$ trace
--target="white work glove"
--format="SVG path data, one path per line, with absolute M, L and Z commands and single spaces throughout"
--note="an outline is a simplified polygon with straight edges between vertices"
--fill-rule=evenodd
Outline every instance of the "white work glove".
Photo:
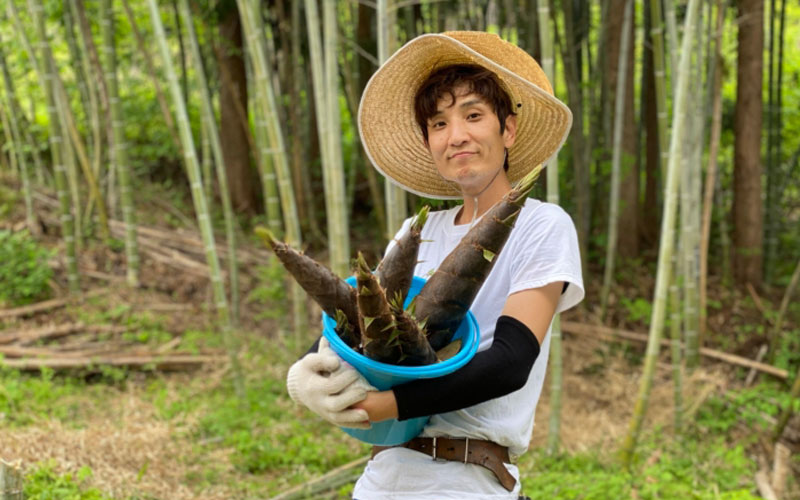
M 320 340 L 318 352 L 309 354 L 293 364 L 287 375 L 287 386 L 290 397 L 297 403 L 301 403 L 326 420 L 338 426 L 365 429 L 370 428 L 368 413 L 362 409 L 348 409 L 348 407 L 365 399 L 367 391 L 376 391 L 357 370 L 340 358 L 330 347 L 325 337 Z

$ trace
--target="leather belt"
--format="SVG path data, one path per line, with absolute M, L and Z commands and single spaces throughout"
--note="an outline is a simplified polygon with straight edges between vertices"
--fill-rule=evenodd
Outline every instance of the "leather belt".
M 423 438 L 417 437 L 401 445 L 393 446 L 373 446 L 372 453 L 373 458 L 382 451 L 396 447 L 403 447 L 429 455 L 435 460 L 439 459 L 479 465 L 493 472 L 503 487 L 512 492 L 516 484 L 516 480 L 505 467 L 503 463 L 510 463 L 508 448 L 490 441 L 464 438 Z

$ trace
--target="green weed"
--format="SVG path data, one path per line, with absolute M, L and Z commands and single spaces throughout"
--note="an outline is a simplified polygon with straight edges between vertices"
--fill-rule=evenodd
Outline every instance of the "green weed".
M 652 316 L 652 301 L 641 298 L 636 298 L 632 300 L 625 297 L 621 297 L 620 301 L 626 312 L 627 318 L 629 321 L 636 322 L 648 322 Z
M 95 488 L 90 488 L 85 485 L 86 481 L 92 477 L 92 470 L 86 466 L 81 467 L 74 476 L 68 473 L 61 475 L 55 472 L 55 465 L 51 463 L 43 463 L 25 477 L 24 492 L 27 500 L 113 500 L 112 497 L 105 496 L 101 491 Z
M 54 253 L 40 245 L 25 231 L 15 233 L 7 230 L 0 230 L 0 278 L 0 304 L 15 305 L 28 304 L 44 298 L 49 294 L 49 284 L 54 273 L 47 263 Z
M 635 464 L 629 472 L 612 460 L 600 457 L 596 452 L 548 456 L 542 451 L 534 451 L 523 457 L 520 466 L 525 494 L 534 499 L 560 499 L 603 500 L 611 498 L 678 499 L 716 500 L 720 498 L 741 500 L 758 498 L 750 493 L 748 482 L 754 471 L 754 465 L 741 446 L 730 447 L 721 437 L 710 441 L 690 440 L 665 446 L 663 439 L 655 435 L 656 439 L 641 444 L 638 455 L 647 459 Z
M 696 419 L 699 428 L 708 433 L 726 434 L 738 424 L 743 425 L 750 429 L 768 432 L 774 424 L 774 418 L 785 408 L 792 404 L 795 411 L 800 410 L 800 401 L 790 397 L 789 393 L 777 384 L 763 383 L 756 386 L 726 393 L 725 395 L 710 397 L 698 411 Z
M 0 426 L 26 426 L 43 419 L 56 419 L 62 421 L 73 421 L 81 419 L 83 414 L 80 401 L 75 396 L 85 391 L 85 385 L 77 380 L 69 378 L 56 378 L 52 369 L 45 368 L 37 375 L 21 374 L 18 370 L 0 367 Z

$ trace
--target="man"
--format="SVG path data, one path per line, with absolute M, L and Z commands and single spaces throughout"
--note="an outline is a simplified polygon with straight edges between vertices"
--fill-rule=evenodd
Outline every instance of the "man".
M 403 384 L 386 391 L 373 391 L 353 369 L 341 363 L 323 342 L 319 352 L 304 357 L 290 369 L 288 381 L 291 396 L 338 425 L 361 426 L 391 418 L 403 419 L 432 415 L 421 436 L 399 447 L 374 447 L 373 456 L 354 489 L 354 498 L 362 500 L 405 498 L 424 499 L 517 499 L 520 492 L 519 473 L 512 459 L 526 451 L 532 431 L 534 414 L 545 374 L 549 347 L 549 329 L 554 314 L 577 304 L 584 296 L 576 234 L 570 217 L 557 206 L 528 199 L 505 246 L 471 307 L 480 327 L 480 350 L 468 364 L 450 375 Z M 359 127 L 363 144 L 374 166 L 393 182 L 414 193 L 431 198 L 461 198 L 464 205 L 431 214 L 424 226 L 416 275 L 427 278 L 468 231 L 472 224 L 509 191 L 513 183 L 554 154 L 563 143 L 572 120 L 569 110 L 551 95 L 551 88 L 539 65 L 524 51 L 492 34 L 476 32 L 450 32 L 438 35 L 423 35 L 406 44 L 375 73 L 366 88 L 359 108 Z M 335 383 L 318 375 L 322 365 L 335 370 Z M 406 221 L 397 236 L 409 229 Z

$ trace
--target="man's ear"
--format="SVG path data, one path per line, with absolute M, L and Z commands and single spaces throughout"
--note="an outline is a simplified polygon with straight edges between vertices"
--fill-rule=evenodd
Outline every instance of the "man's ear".
M 509 115 L 506 119 L 505 126 L 503 134 L 504 144 L 506 148 L 510 148 L 514 143 L 516 139 L 517 126 L 516 119 L 516 115 Z

